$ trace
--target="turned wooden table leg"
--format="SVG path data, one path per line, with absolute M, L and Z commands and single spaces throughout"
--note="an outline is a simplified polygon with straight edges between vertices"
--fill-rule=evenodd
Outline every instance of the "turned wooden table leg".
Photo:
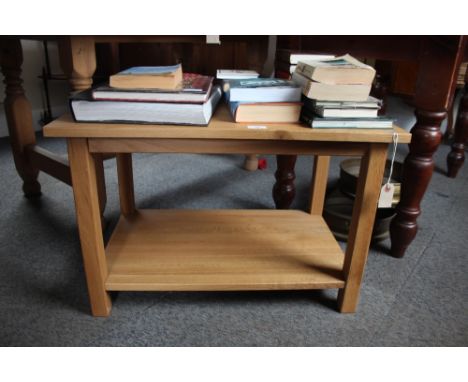
M 28 158 L 25 148 L 30 145 L 35 145 L 36 141 L 32 118 L 31 106 L 24 93 L 21 76 L 21 67 L 23 60 L 21 43 L 19 39 L 2 39 L 0 42 L 0 53 L 1 67 L 4 78 L 6 97 L 4 103 L 7 122 L 15 166 L 19 174 L 23 181 L 23 190 L 26 197 L 33 197 L 41 194 L 41 187 L 37 179 L 39 171 Z
M 82 91 L 91 87 L 93 82 L 92 77 L 96 69 L 95 43 L 92 37 L 88 36 L 75 36 L 73 37 L 65 37 L 59 40 L 59 52 L 62 69 L 67 76 L 73 92 Z M 103 161 L 103 157 L 100 154 L 95 156 L 99 193 L 99 201 L 102 214 L 106 206 L 107 199 Z
M 464 93 L 460 103 L 455 128 L 454 140 L 452 146 L 451 151 L 448 155 L 447 159 L 448 173 L 448 177 L 455 178 L 465 159 L 465 146 L 468 140 L 468 70 L 465 79 L 465 84 Z
M 397 214 L 391 224 L 390 232 L 392 244 L 391 251 L 392 256 L 397 257 L 402 257 L 406 249 L 416 235 L 417 231 L 417 219 L 421 212 L 420 205 L 421 201 L 431 179 L 434 166 L 433 155 L 437 149 L 441 141 L 442 135 L 440 131 L 440 125 L 447 115 L 446 111 L 436 112 L 424 111 L 420 110 L 416 112 L 417 120 L 416 124 L 411 131 L 412 135 L 412 140 L 409 146 L 410 151 L 404 163 L 402 181 L 400 202 L 396 209 Z
M 244 160 L 243 168 L 248 171 L 256 171 L 258 168 L 258 155 L 256 154 L 246 154 Z
M 294 185 L 295 175 L 294 169 L 297 158 L 297 155 L 277 155 L 277 170 L 275 173 L 276 182 L 273 188 L 273 198 L 277 209 L 288 209 L 294 199 L 296 190 Z
M 404 163 L 401 190 L 401 198 L 396 210 L 396 216 L 390 225 L 391 253 L 393 257 L 402 257 L 417 233 L 417 218 L 421 213 L 420 204 L 431 179 L 434 166 L 433 156 L 441 141 L 442 135 L 440 129 L 442 121 L 446 118 L 448 108 L 452 101 L 456 86 L 455 78 L 464 54 L 467 40 L 464 36 L 455 36 L 454 38 L 446 39 L 435 36 L 425 36 L 421 41 L 418 77 L 415 90 L 414 102 L 416 106 L 416 113 L 417 121 L 412 130 L 412 139 L 409 147 L 410 151 Z

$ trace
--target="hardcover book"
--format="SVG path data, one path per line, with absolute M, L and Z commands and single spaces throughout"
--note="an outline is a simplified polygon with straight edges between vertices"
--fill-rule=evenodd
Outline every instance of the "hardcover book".
M 289 80 L 291 79 L 291 74 L 288 72 L 287 72 L 280 70 L 276 70 L 275 73 L 275 77 L 277 78 Z
M 259 73 L 255 71 L 251 70 L 238 70 L 222 69 L 218 69 L 217 72 L 217 79 L 244 79 L 257 78 L 259 77 Z
M 317 116 L 324 117 L 349 118 L 378 118 L 378 109 L 362 108 L 363 109 L 358 108 L 350 109 L 336 108 L 338 109 L 329 108 L 317 107 L 314 111 Z
M 210 95 L 213 81 L 213 77 L 190 73 L 183 73 L 183 87 L 180 89 L 121 89 L 108 86 L 101 86 L 92 90 L 92 95 L 95 100 L 112 100 L 131 101 L 154 102 L 171 102 L 194 103 L 204 103 Z
M 370 95 L 365 101 L 330 101 L 314 100 L 304 97 L 303 100 L 305 107 L 312 109 L 315 107 L 334 108 L 342 108 L 346 109 L 357 108 L 362 108 L 381 109 L 382 101 Z
M 301 98 L 301 88 L 292 81 L 282 79 L 270 78 L 259 78 L 257 79 L 235 80 L 226 81 L 224 85 L 224 89 L 227 99 L 231 102 L 300 102 Z
M 219 86 L 214 86 L 210 96 L 206 102 L 201 104 L 189 103 L 182 103 L 123 101 L 113 101 L 93 100 L 90 89 L 74 95 L 70 98 L 70 106 L 74 118 L 76 122 L 119 123 L 156 124 L 204 125 L 207 125 L 221 97 L 222 93 Z
M 300 120 L 312 128 L 331 129 L 344 129 L 348 128 L 369 129 L 389 129 L 393 128 L 393 120 L 385 117 L 369 118 L 323 118 L 308 112 L 306 109 L 302 109 Z
M 323 117 L 362 118 L 375 118 L 378 116 L 378 112 L 381 106 L 381 101 L 371 96 L 365 101 L 360 102 L 352 101 L 319 101 L 303 97 L 304 108 L 317 115 Z
M 132 89 L 174 89 L 182 86 L 182 67 L 179 63 L 178 65 L 168 66 L 154 66 L 150 67 L 146 66 L 129 68 L 109 77 L 109 86 L 117 88 Z

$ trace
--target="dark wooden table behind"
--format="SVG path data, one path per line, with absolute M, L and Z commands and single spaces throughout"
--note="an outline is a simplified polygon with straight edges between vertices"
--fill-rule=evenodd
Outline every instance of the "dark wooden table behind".
M 404 167 L 400 202 L 397 208 L 397 214 L 391 225 L 391 254 L 395 257 L 402 257 L 417 233 L 417 219 L 421 212 L 420 204 L 432 176 L 434 165 L 433 156 L 441 141 L 442 135 L 440 129 L 441 123 L 445 119 L 454 94 L 459 66 L 463 59 L 467 40 L 465 36 L 279 36 L 277 47 L 296 50 L 340 54 L 348 53 L 358 57 L 362 57 L 396 61 L 417 61 L 419 65 L 414 101 L 417 122 L 412 129 L 412 141 L 409 146 L 410 151 L 404 163 Z M 275 201 L 280 208 L 288 208 L 294 197 L 294 171 L 295 157 L 283 157 L 278 158 L 278 177 L 280 181 L 275 191 Z M 464 158 L 464 146 L 467 136 L 467 112 L 461 109 L 456 127 L 456 143 L 449 161 L 449 173 L 460 167 Z M 466 110 L 468 102 L 465 95 L 462 105 Z

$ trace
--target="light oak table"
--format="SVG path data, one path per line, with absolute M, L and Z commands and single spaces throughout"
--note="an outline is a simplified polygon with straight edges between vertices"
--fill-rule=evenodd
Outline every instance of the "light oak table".
M 226 108 L 223 104 L 218 109 L 207 127 L 150 125 L 75 123 L 68 114 L 44 127 L 45 137 L 67 137 L 72 182 L 82 251 L 92 312 L 96 316 L 109 316 L 111 308 L 110 291 L 189 291 L 311 289 L 339 288 L 338 307 L 341 312 L 355 312 L 358 303 L 359 291 L 367 257 L 387 153 L 394 131 L 398 131 L 400 143 L 409 143 L 412 135 L 397 127 L 393 130 L 325 130 L 311 129 L 299 124 L 268 124 L 265 129 L 249 129 L 248 125 L 233 123 Z M 140 210 L 135 207 L 131 153 L 186 153 L 237 154 L 246 152 L 283 155 L 315 155 L 310 197 L 310 209 L 306 212 L 294 210 Z M 322 213 L 328 174 L 329 159 L 331 155 L 363 157 L 347 249 L 344 254 L 323 219 Z M 106 247 L 102 236 L 97 165 L 101 154 L 117 153 L 121 217 Z
M 447 109 L 452 102 L 459 65 L 466 55 L 467 36 L 310 36 L 278 36 L 277 48 L 286 48 L 296 50 L 312 50 L 316 52 L 339 54 L 349 53 L 356 56 L 387 60 L 418 62 L 419 68 L 414 100 L 417 121 L 412 130 L 413 137 L 404 166 L 400 202 L 390 228 L 391 240 L 391 254 L 396 257 L 402 257 L 418 231 L 417 220 L 421 213 L 421 202 L 431 179 L 434 166 L 433 156 L 441 141 L 440 125 L 447 115 Z M 37 178 L 40 171 L 48 174 L 67 184 L 71 183 L 68 160 L 37 145 L 33 127 L 31 109 L 21 84 L 22 49 L 19 36 L 1 36 L 0 41 L 0 66 L 4 77 L 6 98 L 4 103 L 15 166 L 23 182 L 23 190 L 26 197 L 40 196 L 41 188 Z M 167 43 L 204 44 L 207 36 L 181 36 L 24 36 L 25 39 L 46 39 L 58 41 L 61 65 L 73 91 L 80 91 L 91 87 L 96 66 L 96 43 L 112 43 L 113 57 L 119 57 L 119 43 Z M 288 209 L 295 197 L 294 170 L 296 159 L 295 155 L 277 155 L 278 169 L 275 174 L 276 181 L 273 190 L 273 198 L 278 209 Z M 467 102 L 465 97 L 457 123 L 453 147 L 448 159 L 449 175 L 454 176 L 463 163 L 465 142 L 468 136 Z M 267 47 L 265 36 L 221 36 L 221 42 L 237 41 L 251 44 L 234 47 L 234 56 L 244 59 L 252 56 L 251 62 L 263 63 Z M 106 199 L 103 164 L 100 159 L 97 164 L 101 211 L 105 209 Z M 216 57 L 204 54 L 210 59 L 204 63 L 220 68 Z M 256 158 L 251 155 L 245 165 L 255 168 Z M 200 50 L 193 53 L 194 62 L 198 62 Z M 238 67 L 240 61 L 235 61 L 232 66 Z M 164 49 L 161 54 L 170 54 Z M 192 53 L 184 57 L 191 57 Z

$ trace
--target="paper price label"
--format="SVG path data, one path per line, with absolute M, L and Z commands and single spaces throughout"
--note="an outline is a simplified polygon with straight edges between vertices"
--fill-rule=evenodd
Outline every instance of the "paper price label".
M 250 129 L 267 129 L 267 126 L 259 125 L 248 125 L 247 128 Z
M 209 44 L 221 44 L 219 35 L 206 35 L 206 43 Z
M 392 205 L 393 197 L 395 189 L 394 184 L 390 183 L 387 183 L 382 186 L 378 204 L 378 208 L 390 208 Z

